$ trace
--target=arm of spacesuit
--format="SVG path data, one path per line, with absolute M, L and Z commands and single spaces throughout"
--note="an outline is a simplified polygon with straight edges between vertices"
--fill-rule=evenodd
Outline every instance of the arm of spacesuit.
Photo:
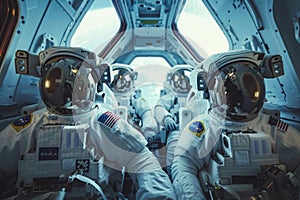
M 0 161 L 1 159 L 0 166 L 0 179 L 1 181 L 0 186 L 3 188 L 1 185 L 9 185 L 15 182 L 17 177 L 18 161 L 22 152 L 24 153 L 25 149 L 20 147 L 25 147 L 27 146 L 27 142 L 30 141 L 30 133 L 26 133 L 23 135 L 18 135 L 16 131 L 9 125 L 0 132 Z
M 44 111 L 45 113 L 45 108 L 38 110 L 31 114 L 26 116 L 22 116 L 13 122 L 3 129 L 0 133 L 0 171 L 0 193 L 2 188 L 3 190 L 5 185 L 9 185 L 15 182 L 17 178 L 18 164 L 20 157 L 28 151 L 31 146 L 31 141 L 33 133 L 37 123 L 41 121 Z
M 209 176 L 214 179 L 211 173 L 211 160 L 213 156 L 219 147 L 219 140 L 221 132 L 218 124 L 212 124 L 210 118 L 196 117 L 185 127 L 178 141 L 177 146 L 175 150 L 175 157 L 172 166 L 172 173 L 173 183 L 178 199 L 206 199 L 204 191 L 203 191 L 206 187 L 207 178 L 204 177 Z
M 149 110 L 145 112 L 142 117 L 142 131 L 145 137 L 148 138 L 153 136 L 158 132 L 158 128 L 157 123 L 154 118 L 152 114 L 151 110 Z
M 202 158 L 199 158 L 197 153 L 198 149 L 196 145 L 199 141 L 199 137 L 193 136 L 195 137 L 185 144 L 190 146 L 188 148 L 184 146 L 185 147 L 178 145 L 175 151 L 175 157 L 173 161 L 172 168 L 172 174 L 173 184 L 177 195 L 177 199 L 181 200 L 188 199 L 192 199 L 196 200 L 201 199 L 206 199 L 202 188 L 200 185 L 199 177 L 198 176 L 201 170 L 208 162 L 210 155 L 208 155 Z M 181 136 L 180 140 L 184 139 Z
M 131 126 L 125 121 L 119 118 L 112 113 L 104 113 L 99 117 L 98 122 L 91 126 L 92 130 L 86 135 L 86 139 L 81 138 L 86 143 L 85 146 L 93 155 L 96 159 L 103 155 L 104 157 L 104 164 L 109 167 L 121 171 L 124 167 L 124 171 L 130 175 L 134 183 L 138 186 L 136 195 L 136 199 L 176 199 L 174 188 L 167 175 L 162 169 L 157 159 L 148 149 L 145 145 L 146 141 L 143 135 Z M 107 118 L 108 114 L 114 118 Z
M 111 112 L 105 112 L 99 116 L 95 123 L 91 126 L 92 130 L 85 141 L 89 142 L 85 146 L 92 152 L 95 158 L 96 158 L 104 154 L 105 160 L 104 164 L 114 169 L 121 170 L 125 166 L 125 171 L 129 173 L 133 180 L 138 186 L 138 190 L 136 195 L 136 199 L 149 199 L 153 198 L 162 199 L 176 199 L 175 192 L 171 183 L 166 173 L 161 168 L 160 164 L 154 155 L 149 150 L 146 146 L 147 142 L 143 135 L 130 125 L 128 122 L 121 119 Z
M 164 119 L 168 116 L 172 117 L 172 115 L 169 111 L 169 110 L 171 107 L 175 97 L 170 93 L 166 93 L 168 94 L 161 96 L 154 108 L 154 115 L 156 120 L 160 125 L 164 125 Z
M 172 174 L 173 184 L 175 189 L 176 195 L 178 200 L 191 199 L 197 200 L 200 199 L 206 199 L 203 192 L 201 187 L 200 186 L 197 174 L 198 174 L 198 170 L 192 160 L 188 158 L 184 157 L 175 157 L 172 167 Z
M 155 135 L 158 131 L 158 127 L 155 119 L 152 113 L 152 111 L 147 101 L 138 94 L 140 93 L 135 93 L 135 94 L 131 96 L 132 107 L 133 106 L 135 110 L 135 111 L 142 122 L 142 132 L 145 137 L 148 138 Z
M 164 119 L 168 116 L 172 117 L 171 113 L 170 113 L 166 110 L 164 106 L 160 105 L 156 105 L 154 108 L 154 112 L 155 118 L 160 125 L 164 125 Z

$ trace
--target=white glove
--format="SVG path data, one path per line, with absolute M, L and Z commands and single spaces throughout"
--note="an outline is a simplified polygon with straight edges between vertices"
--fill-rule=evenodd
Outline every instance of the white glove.
M 178 129 L 178 125 L 177 124 L 171 116 L 168 116 L 164 118 L 163 122 L 167 132 L 170 132 L 175 130 Z

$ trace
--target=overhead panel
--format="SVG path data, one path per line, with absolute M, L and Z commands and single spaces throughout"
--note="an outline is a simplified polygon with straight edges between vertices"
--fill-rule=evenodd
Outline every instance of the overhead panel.
M 134 0 L 132 6 L 132 17 L 134 28 L 134 48 L 137 49 L 145 48 L 149 49 L 153 49 L 158 50 L 156 49 L 165 50 L 165 44 L 166 20 L 168 16 L 169 6 L 168 1 L 164 0 Z
M 151 1 L 147 0 L 136 0 L 134 5 L 133 3 L 133 14 L 132 12 L 135 28 L 144 27 L 160 27 L 164 26 L 164 20 L 163 16 L 165 16 L 160 13 L 164 10 L 164 6 L 162 2 L 162 0 Z
M 151 28 L 143 28 L 135 29 L 134 32 L 135 36 L 134 38 L 135 46 L 134 44 L 135 50 L 142 48 L 146 48 L 150 50 L 157 49 L 164 49 L 165 45 L 165 28 L 153 28 L 149 27 Z

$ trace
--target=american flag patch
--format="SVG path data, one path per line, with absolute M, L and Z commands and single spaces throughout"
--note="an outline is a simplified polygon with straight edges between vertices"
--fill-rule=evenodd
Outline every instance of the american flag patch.
M 98 118 L 98 121 L 104 125 L 110 128 L 112 128 L 120 118 L 119 116 L 111 112 L 107 111 Z
M 269 124 L 273 125 L 277 125 L 276 126 L 280 131 L 285 132 L 288 130 L 289 124 L 285 122 L 281 121 L 283 120 L 276 119 L 276 118 L 271 116 L 269 119 Z
M 277 125 L 276 123 L 277 128 L 283 132 L 286 132 L 288 128 L 289 124 L 286 123 L 280 120 L 278 120 Z

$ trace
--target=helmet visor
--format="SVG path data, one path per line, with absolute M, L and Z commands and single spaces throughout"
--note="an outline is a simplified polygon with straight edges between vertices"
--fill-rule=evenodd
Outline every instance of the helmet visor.
M 179 93 L 184 94 L 189 92 L 191 88 L 190 81 L 189 75 L 190 77 L 190 71 L 186 70 L 177 70 L 179 71 L 175 71 L 171 76 L 171 77 L 169 81 L 171 81 L 171 85 L 172 89 L 175 93 Z
M 115 69 L 117 70 L 113 70 L 114 78 L 112 82 L 111 87 L 113 91 L 113 92 L 122 93 L 126 93 L 132 91 L 132 90 L 134 87 L 134 82 L 132 74 L 128 70 L 122 69 Z
M 260 73 L 258 69 L 254 64 L 246 62 L 239 62 L 230 64 L 222 68 L 216 73 L 214 75 L 209 84 L 210 96 L 210 101 L 213 108 L 219 107 L 226 108 L 227 118 L 233 121 L 246 121 L 254 118 L 262 107 L 264 101 L 265 91 L 264 83 L 263 78 Z

